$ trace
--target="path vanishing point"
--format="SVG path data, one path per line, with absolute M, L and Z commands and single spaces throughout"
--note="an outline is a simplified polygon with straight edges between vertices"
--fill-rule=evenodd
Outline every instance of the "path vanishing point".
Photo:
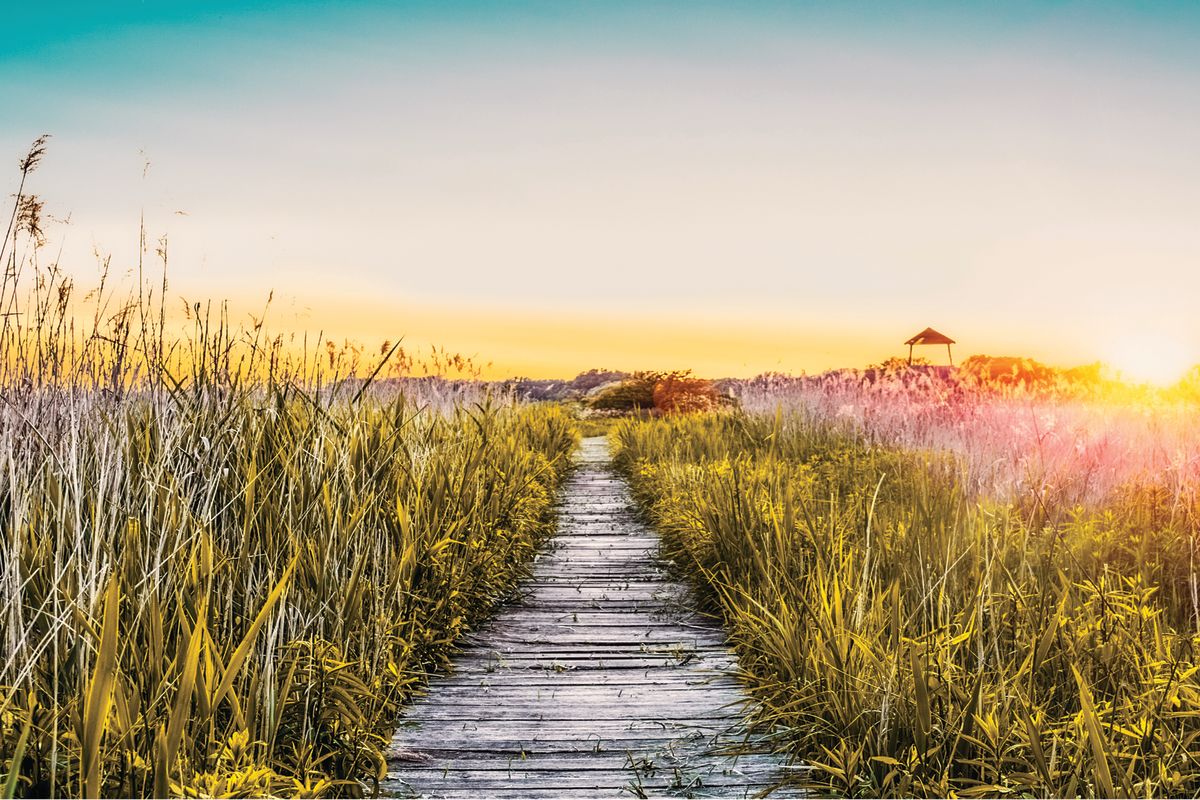
M 749 701 L 736 677 L 736 659 L 718 622 L 695 613 L 689 589 L 669 577 L 657 554 L 658 536 L 638 520 L 625 481 L 613 471 L 605 438 L 584 439 L 578 468 L 565 485 L 556 534 L 537 558 L 523 594 L 467 639 L 450 675 L 433 679 L 405 713 L 392 744 L 384 793 L 404 797 L 758 797 L 779 783 L 788 767 L 748 739 L 742 725 Z M 795 792 L 779 790 L 772 797 L 795 796 Z

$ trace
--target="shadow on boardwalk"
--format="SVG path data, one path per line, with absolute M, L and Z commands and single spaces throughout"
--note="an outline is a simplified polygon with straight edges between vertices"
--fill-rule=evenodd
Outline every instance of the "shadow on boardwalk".
M 625 482 L 612 471 L 604 439 L 584 440 L 580 467 L 565 486 L 557 536 L 537 559 L 526 593 L 468 640 L 451 676 L 436 678 L 408 711 L 394 739 L 384 792 L 399 796 L 542 797 L 664 796 L 743 797 L 760 795 L 777 783 L 787 768 L 769 753 L 726 754 L 747 747 L 741 725 L 748 700 L 735 678 L 736 662 L 719 625 L 692 612 L 688 589 L 668 577 L 656 556 L 657 537 L 636 519 Z

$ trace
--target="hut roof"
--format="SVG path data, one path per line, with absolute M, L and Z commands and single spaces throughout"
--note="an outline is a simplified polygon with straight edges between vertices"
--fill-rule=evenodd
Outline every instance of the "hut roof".
M 955 344 L 954 340 L 931 328 L 928 327 L 905 342 L 906 345 L 928 345 Z

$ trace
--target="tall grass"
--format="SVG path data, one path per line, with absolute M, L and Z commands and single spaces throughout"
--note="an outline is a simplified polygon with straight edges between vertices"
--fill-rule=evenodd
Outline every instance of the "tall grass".
M 1139 479 L 1092 507 L 1048 508 L 980 494 L 970 479 L 971 461 L 956 453 L 883 444 L 858 428 L 810 414 L 767 414 L 714 414 L 621 423 L 613 434 L 618 461 L 631 478 L 639 503 L 663 533 L 665 550 L 725 618 L 766 722 L 782 747 L 813 767 L 806 782 L 822 792 L 846 796 L 912 795 L 1165 796 L 1200 792 L 1200 696 L 1195 554 L 1197 508 L 1178 493 Z
M 567 413 L 552 407 L 528 407 L 435 380 L 404 392 L 370 383 L 391 354 L 386 347 L 374 364 L 333 345 L 295 349 L 259 325 L 233 326 L 221 309 L 190 308 L 190 331 L 173 336 L 164 307 L 165 283 L 138 278 L 125 295 L 106 282 L 85 301 L 55 264 L 40 264 L 44 242 L 28 197 L 20 193 L 0 260 L 7 267 L 0 293 L 0 663 L 0 785 L 6 796 L 350 796 L 369 791 L 385 769 L 383 752 L 400 705 L 428 671 L 441 666 L 453 641 L 510 591 L 549 526 L 556 488 L 577 438 Z M 22 167 L 23 182 L 40 157 L 41 141 Z
M 953 451 L 964 464 L 970 490 L 1010 499 L 1023 496 L 1066 507 L 1100 502 L 1127 484 L 1147 477 L 1179 494 L 1200 485 L 1200 382 L 1194 379 L 1165 390 L 1107 380 L 1062 380 L 1049 386 L 982 382 L 969 374 L 901 370 L 897 372 L 845 370 L 813 377 L 766 376 L 729 385 L 747 412 L 770 415 L 779 409 L 851 431 L 875 443 L 896 447 Z

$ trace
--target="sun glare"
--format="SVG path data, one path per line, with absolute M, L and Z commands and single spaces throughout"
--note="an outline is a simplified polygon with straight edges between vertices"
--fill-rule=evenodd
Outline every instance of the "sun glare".
M 1124 380 L 1166 386 L 1174 383 L 1181 379 L 1192 366 L 1200 361 L 1200 353 L 1179 340 L 1168 337 L 1126 337 L 1113 345 L 1106 361 Z

